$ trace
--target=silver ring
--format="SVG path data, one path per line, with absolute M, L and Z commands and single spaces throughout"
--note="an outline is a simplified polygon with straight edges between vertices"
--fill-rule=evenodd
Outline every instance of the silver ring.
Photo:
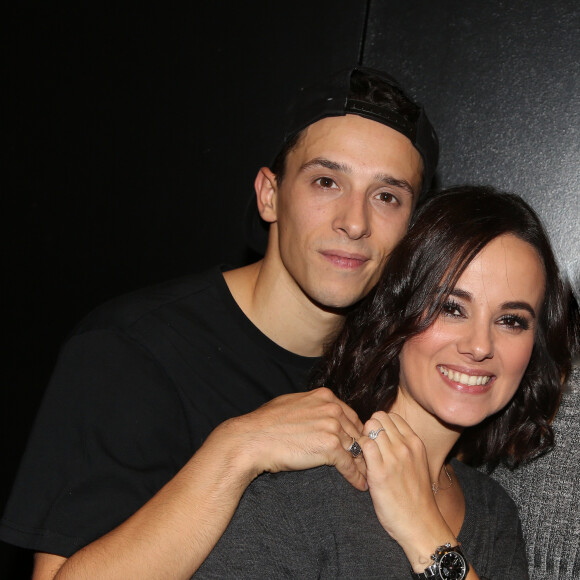
M 369 433 L 368 437 L 373 440 L 376 439 L 381 431 L 385 431 L 386 430 L 382 427 L 377 430 L 371 430 Z
M 348 449 L 352 456 L 354 458 L 358 457 L 362 452 L 362 449 L 359 444 L 353 436 L 352 440 L 353 439 L 352 443 Z

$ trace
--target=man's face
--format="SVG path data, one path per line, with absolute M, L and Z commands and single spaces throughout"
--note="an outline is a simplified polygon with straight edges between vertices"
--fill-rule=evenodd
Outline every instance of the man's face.
M 267 258 L 278 260 L 282 275 L 287 277 L 287 282 L 320 306 L 331 308 L 344 308 L 357 302 L 374 286 L 391 251 L 406 231 L 413 207 L 421 188 L 422 162 L 420 155 L 406 137 L 385 125 L 354 115 L 323 119 L 308 127 L 286 160 L 286 172 L 282 184 L 274 189 L 272 213 L 264 218 L 272 222 Z

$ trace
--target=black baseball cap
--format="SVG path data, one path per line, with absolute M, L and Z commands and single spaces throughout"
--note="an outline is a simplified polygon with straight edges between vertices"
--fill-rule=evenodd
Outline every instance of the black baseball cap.
M 383 71 L 366 67 L 358 66 L 338 72 L 315 83 L 301 88 L 288 110 L 286 131 L 278 151 L 281 151 L 287 142 L 310 125 L 326 117 L 343 116 L 350 114 L 355 114 L 383 124 L 405 135 L 421 155 L 424 167 L 422 193 L 429 189 L 438 163 L 439 148 L 437 135 L 428 118 L 423 107 L 408 96 L 396 79 Z M 357 79 L 373 79 L 390 87 L 412 105 L 412 109 L 404 116 L 393 106 L 369 102 L 357 99 L 354 89 Z M 246 210 L 245 225 L 246 241 L 253 250 L 264 255 L 267 243 L 269 225 L 260 218 L 255 195 L 251 196 Z

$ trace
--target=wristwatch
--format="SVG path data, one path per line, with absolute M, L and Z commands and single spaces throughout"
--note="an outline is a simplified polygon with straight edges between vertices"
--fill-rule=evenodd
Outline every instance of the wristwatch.
M 442 546 L 439 546 L 431 557 L 434 563 L 428 567 L 421 573 L 416 573 L 411 570 L 411 575 L 414 580 L 425 580 L 429 579 L 444 580 L 464 580 L 469 571 L 469 566 L 465 557 L 463 554 L 459 545 L 452 547 L 450 542 Z

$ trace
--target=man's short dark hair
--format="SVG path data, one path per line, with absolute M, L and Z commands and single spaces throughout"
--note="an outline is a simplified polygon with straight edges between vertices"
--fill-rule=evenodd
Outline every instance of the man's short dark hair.
M 321 79 L 316 83 L 302 88 L 290 107 L 287 117 L 286 131 L 271 168 L 276 177 L 277 185 L 281 184 L 285 176 L 287 155 L 297 146 L 306 127 L 324 118 L 354 114 L 388 126 L 407 137 L 420 155 L 423 162 L 422 192 L 428 191 L 437 165 L 439 150 L 437 136 L 422 106 L 411 99 L 395 79 L 384 71 L 358 66 Z M 264 254 L 267 245 L 268 225 L 260 219 L 255 196 L 252 196 L 246 211 L 245 232 L 248 245 L 258 253 Z
M 402 117 L 411 125 L 416 125 L 422 109 L 408 97 L 394 80 L 390 81 L 384 74 L 370 69 L 358 68 L 353 70 L 350 80 L 350 87 L 349 98 L 390 112 L 394 115 Z M 287 156 L 296 146 L 307 128 L 313 121 L 304 127 L 287 135 L 281 149 L 276 156 L 271 166 L 271 170 L 276 176 L 278 186 L 282 183 L 285 175 Z

